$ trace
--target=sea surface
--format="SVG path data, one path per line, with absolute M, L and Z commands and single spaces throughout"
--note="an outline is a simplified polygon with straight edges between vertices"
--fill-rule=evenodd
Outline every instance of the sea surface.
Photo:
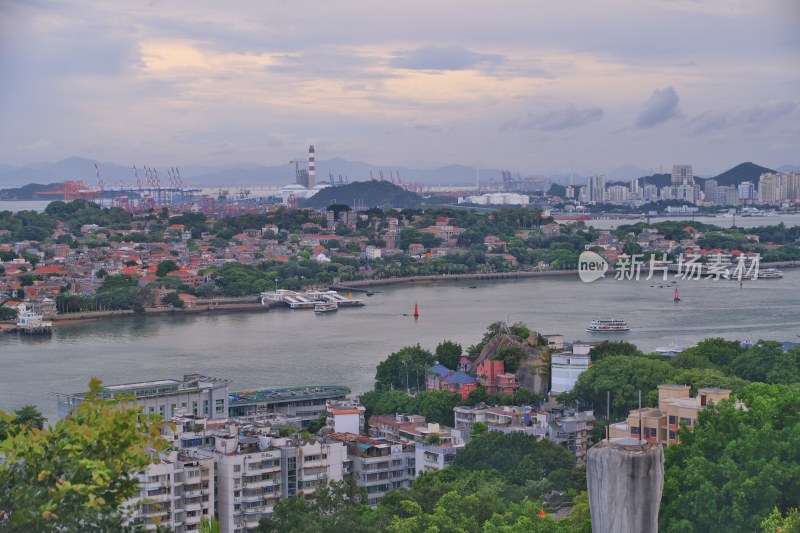
M 376 295 L 364 298 L 367 306 L 320 315 L 308 310 L 274 309 L 262 312 L 135 317 L 85 322 L 58 326 L 51 337 L 25 337 L 15 333 L 0 333 L 0 410 L 12 410 L 26 404 L 36 404 L 52 422 L 55 417 L 55 393 L 84 391 L 91 375 L 111 384 L 180 377 L 192 370 L 233 380 L 232 390 L 284 386 L 338 384 L 349 386 L 355 395 L 373 388 L 376 365 L 394 351 L 415 343 L 432 350 L 445 338 L 467 346 L 479 342 L 488 325 L 495 321 L 522 322 L 544 334 L 563 333 L 569 341 L 613 339 L 631 341 L 647 352 L 672 343 L 690 345 L 708 337 L 796 341 L 800 330 L 800 269 L 786 269 L 784 279 L 739 282 L 720 280 L 678 281 L 681 302 L 673 302 L 674 281 L 604 279 L 586 284 L 573 277 L 547 277 L 500 281 L 467 281 L 376 287 Z M 592 319 L 613 316 L 628 320 L 631 332 L 599 334 L 584 331 Z M 411 317 L 415 303 L 419 305 L 420 318 Z
M 0 200 L 0 212 L 5 211 L 17 212 L 25 210 L 30 210 L 39 212 L 43 212 L 46 207 L 50 202 L 50 200 L 35 200 L 29 201 L 25 200 L 17 201 Z

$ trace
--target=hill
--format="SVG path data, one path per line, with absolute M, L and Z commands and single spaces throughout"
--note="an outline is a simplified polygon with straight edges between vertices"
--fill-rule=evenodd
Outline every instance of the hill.
M 410 192 L 398 186 L 386 181 L 370 181 L 356 182 L 341 186 L 324 188 L 312 197 L 302 202 L 302 207 L 323 208 L 331 204 L 360 205 L 368 207 L 390 206 L 396 208 L 416 207 L 420 205 L 422 199 L 418 194 Z
M 52 183 L 44 185 L 36 183 L 32 183 L 18 188 L 10 188 L 0 190 L 0 200 L 51 200 L 62 199 L 64 196 L 56 196 L 46 195 L 39 196 L 38 193 L 48 190 L 63 190 L 63 183 Z
M 751 181 L 757 186 L 761 174 L 769 172 L 775 172 L 774 170 L 754 164 L 750 162 L 746 162 L 738 165 L 713 178 L 718 182 L 718 185 L 732 186 L 737 186 L 745 181 Z

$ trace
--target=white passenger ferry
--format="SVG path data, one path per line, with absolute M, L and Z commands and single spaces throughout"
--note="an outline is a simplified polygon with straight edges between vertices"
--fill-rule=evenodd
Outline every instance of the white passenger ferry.
M 629 331 L 630 329 L 626 321 L 618 318 L 603 318 L 592 320 L 591 324 L 585 330 L 589 332 L 614 332 Z

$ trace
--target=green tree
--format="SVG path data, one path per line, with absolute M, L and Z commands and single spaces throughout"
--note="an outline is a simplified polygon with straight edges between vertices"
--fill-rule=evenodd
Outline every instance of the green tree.
M 435 359 L 431 352 L 417 345 L 405 347 L 398 351 L 391 354 L 383 361 L 377 365 L 376 378 L 377 386 L 407 390 L 424 390 L 426 372 L 433 364 Z
M 462 354 L 462 349 L 461 345 L 449 340 L 445 340 L 438 344 L 435 350 L 435 356 L 439 363 L 451 370 L 457 369 L 459 360 Z
M 471 440 L 455 458 L 454 465 L 469 470 L 495 469 L 510 482 L 523 486 L 529 481 L 543 480 L 556 471 L 570 471 L 574 465 L 574 457 L 564 448 L 548 440 L 537 441 L 536 438 L 516 432 L 507 434 L 494 431 L 490 431 Z
M 10 420 L 6 418 L 0 418 L 0 441 L 4 440 L 7 436 L 9 427 L 11 425 L 19 427 L 24 426 L 29 429 L 41 429 L 44 427 L 45 419 L 41 412 L 34 405 L 26 405 L 16 410 Z
M 16 309 L 12 309 L 4 306 L 0 306 L 0 321 L 7 321 L 16 320 L 18 317 L 18 312 Z
M 155 274 L 159 277 L 163 277 L 170 272 L 179 270 L 179 266 L 177 264 L 174 260 L 163 260 L 158 263 L 156 272 Z
M 525 349 L 517 345 L 506 345 L 499 348 L 492 357 L 492 359 L 504 361 L 504 371 L 510 373 L 515 373 L 519 367 L 521 362 L 527 358 L 527 353 Z
M 786 516 L 782 516 L 778 509 L 774 508 L 772 513 L 761 522 L 761 531 L 765 533 L 800 533 L 800 512 L 796 507 L 789 510 Z
M 755 532 L 776 507 L 780 513 L 786 513 L 800 501 L 800 456 L 796 453 L 800 446 L 800 384 L 776 385 L 758 383 L 745 386 L 737 395 L 747 408 L 741 409 L 728 400 L 701 410 L 694 428 L 679 431 L 680 445 L 667 447 L 665 454 L 665 479 L 660 516 L 660 531 L 700 532 L 716 530 L 724 523 L 727 532 Z
M 589 353 L 592 361 L 597 361 L 608 356 L 643 356 L 642 352 L 634 344 L 623 341 L 609 341 L 605 340 L 592 347 Z
M 607 391 L 611 391 L 611 419 L 619 419 L 627 416 L 630 410 L 638 407 L 639 391 L 642 391 L 643 405 L 655 405 L 657 401 L 657 385 L 671 382 L 675 369 L 667 362 L 646 357 L 608 356 L 595 363 L 589 370 L 582 373 L 572 391 L 561 395 L 560 400 L 568 403 L 579 401 L 586 405 L 606 406 Z
M 302 494 L 292 496 L 277 503 L 271 518 L 261 520 L 258 531 L 262 533 L 326 533 L 340 531 L 347 531 L 355 533 L 370 533 L 375 530 L 373 523 L 376 514 L 364 503 L 368 500 L 366 490 L 357 486 L 354 478 L 348 476 L 345 480 L 331 483 L 318 489 L 310 499 Z
M 166 305 L 170 305 L 175 308 L 181 309 L 185 306 L 184 302 L 180 298 L 177 292 L 169 292 L 162 297 L 162 303 Z
M 7 437 L 0 443 L 0 451 L 5 457 L 0 469 L 0 506 L 10 517 L 7 526 L 11 531 L 52 532 L 77 531 L 125 531 L 124 518 L 118 506 L 133 495 L 138 487 L 137 475 L 152 461 L 146 448 L 162 449 L 167 444 L 160 438 L 160 424 L 155 424 L 138 408 L 120 407 L 115 400 L 102 400 L 97 397 L 102 387 L 99 380 L 92 378 L 85 400 L 69 416 L 46 429 L 9 425 Z M 7 423 L 13 421 L 14 415 L 0 413 Z

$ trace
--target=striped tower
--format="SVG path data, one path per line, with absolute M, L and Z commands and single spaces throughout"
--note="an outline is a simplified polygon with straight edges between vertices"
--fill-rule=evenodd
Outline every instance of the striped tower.
M 314 188 L 316 184 L 315 179 L 315 152 L 314 145 L 309 145 L 308 168 L 308 181 L 307 188 L 310 189 Z

